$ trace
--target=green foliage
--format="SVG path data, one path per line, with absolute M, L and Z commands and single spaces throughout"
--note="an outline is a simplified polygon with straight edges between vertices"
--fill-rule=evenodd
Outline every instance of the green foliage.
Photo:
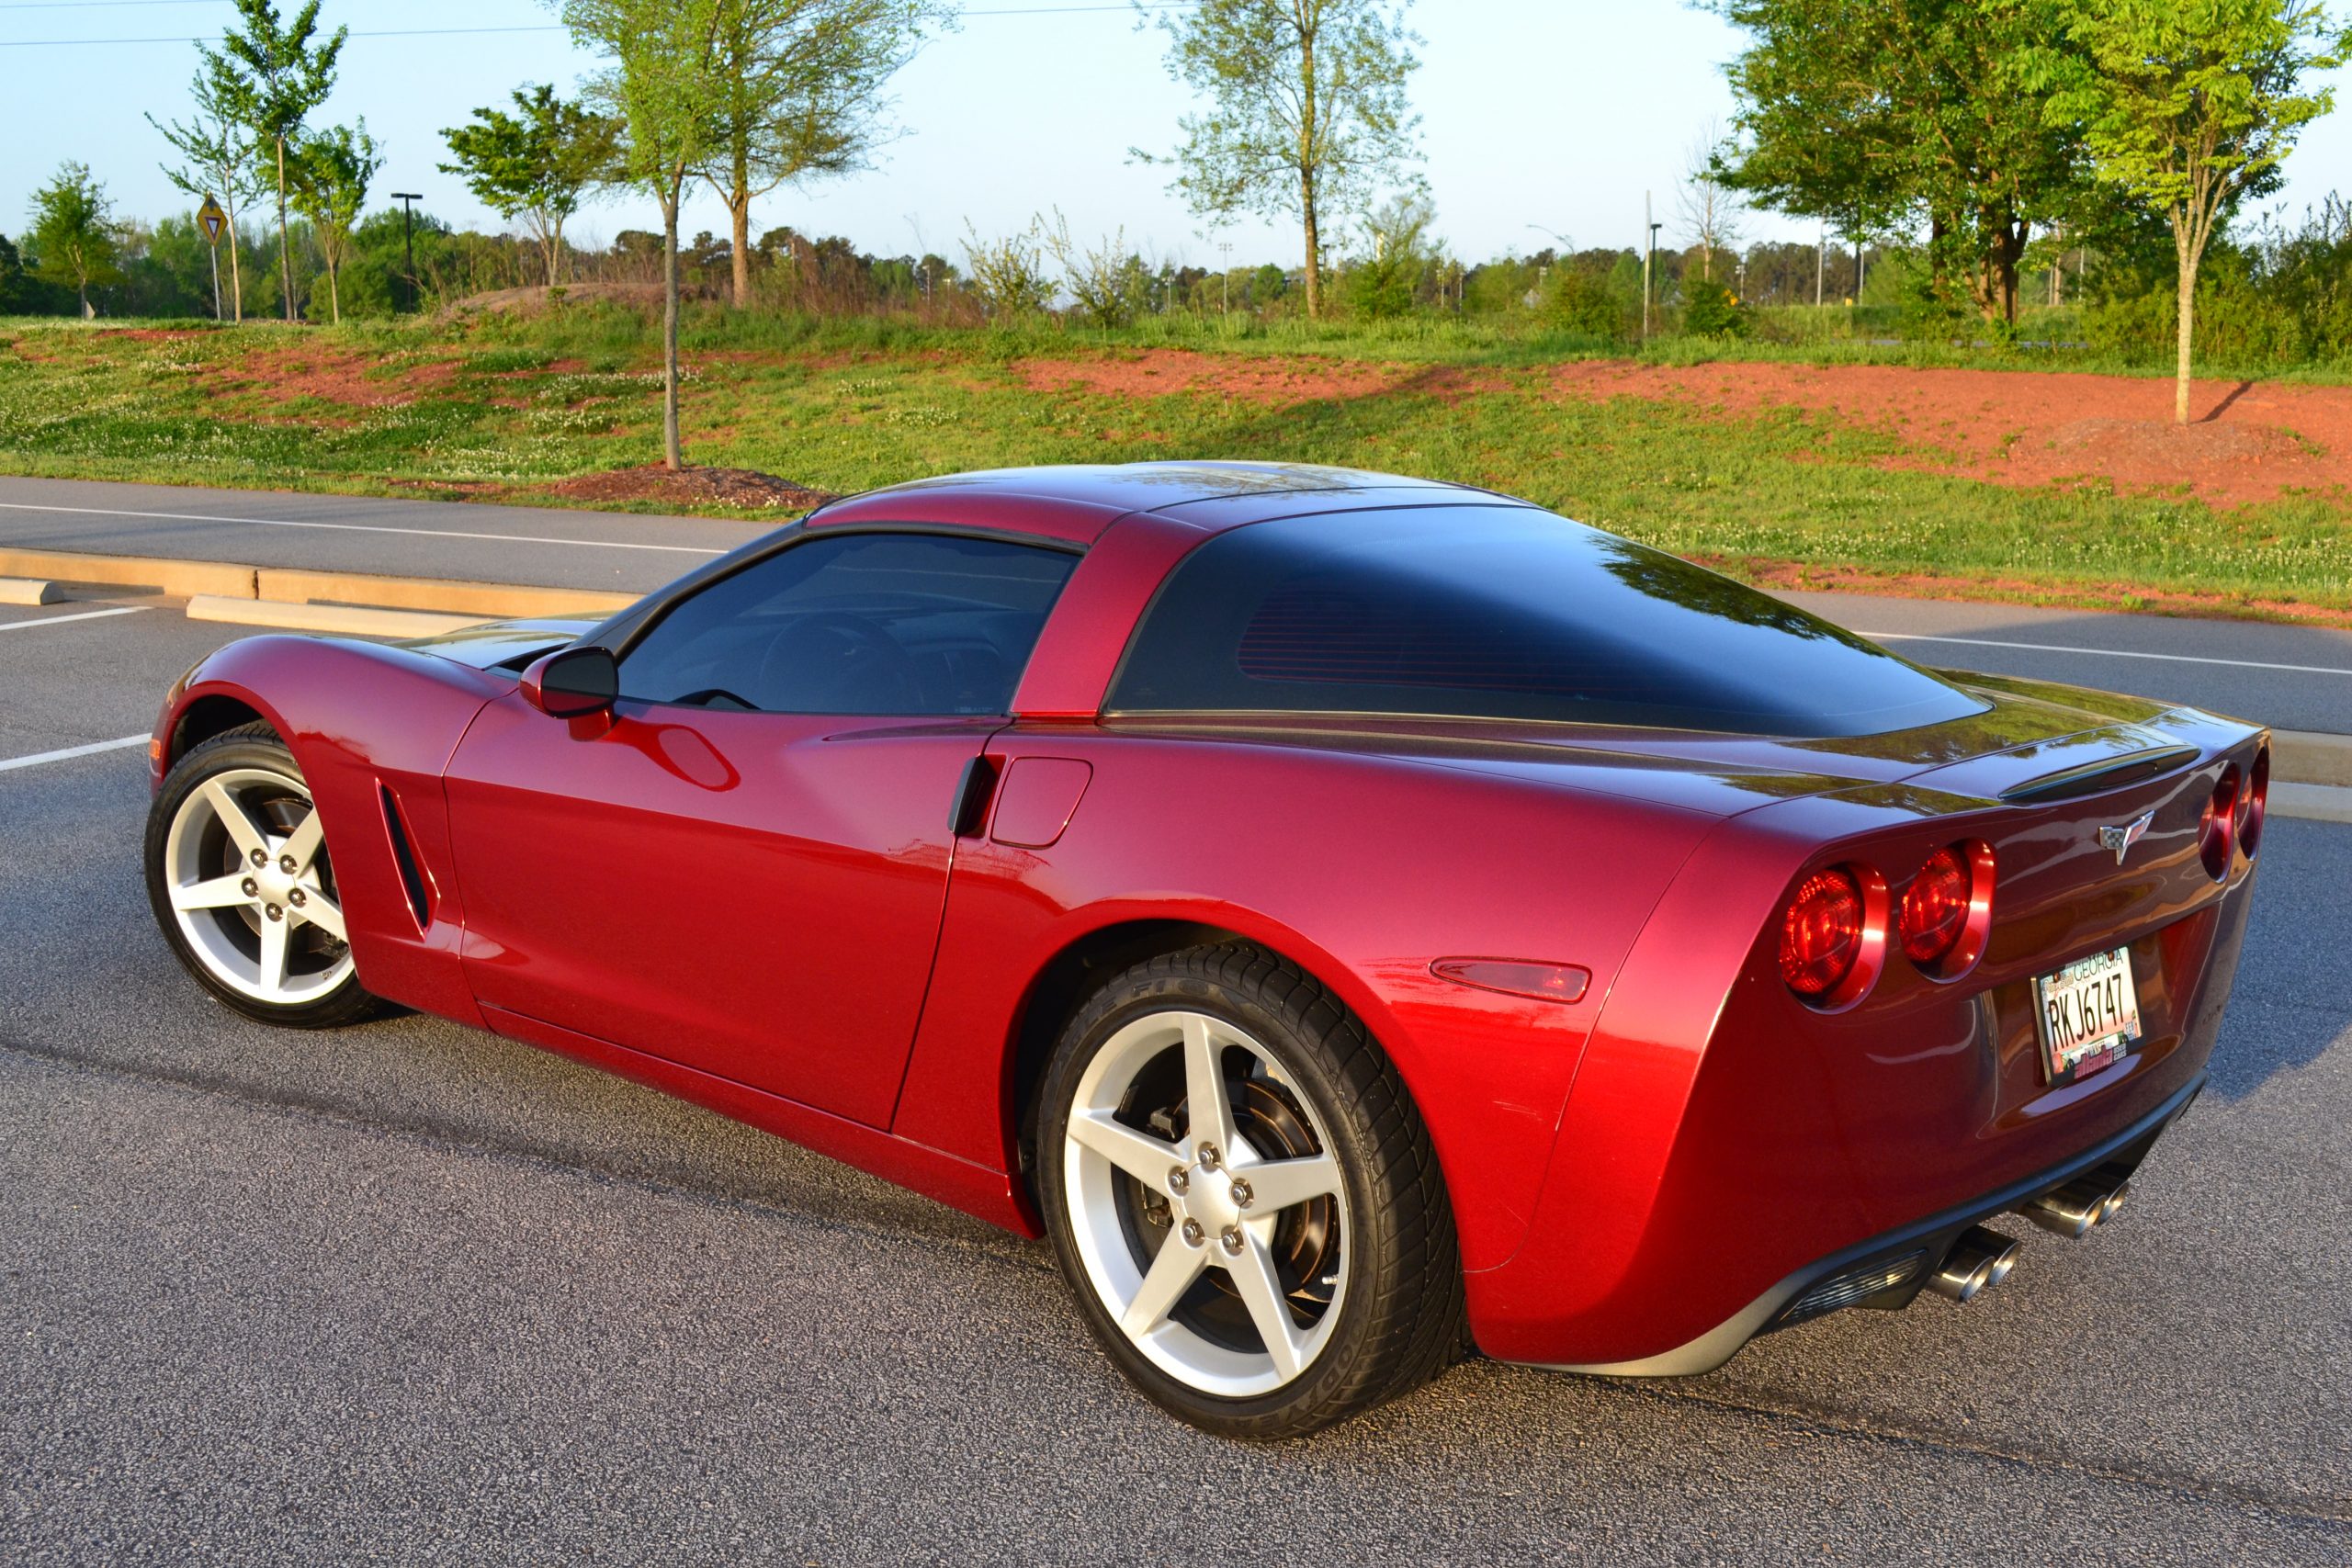
M 2052 84 L 2048 113 L 2053 123 L 2077 127 L 2101 179 L 2164 217 L 2175 238 L 2177 265 L 2177 421 L 2188 423 L 2198 269 L 2220 226 L 2239 201 L 2276 187 L 2279 164 L 2305 127 L 2333 107 L 2333 89 L 2300 90 L 2306 73 L 2332 69 L 2352 52 L 2352 33 L 2335 27 L 2317 0 L 2200 0 L 2192 7 L 2169 0 L 2072 0 L 2067 35 L 2080 52 L 2046 55 L 2042 70 Z
M 1745 338 L 1753 331 L 1750 313 L 1735 294 L 1722 284 L 1702 279 L 1691 280 L 1686 277 L 1683 284 L 1683 331 L 1692 336 L 1710 338 Z
M 173 186 L 199 203 L 209 197 L 221 207 L 229 233 L 234 235 L 246 206 L 262 194 L 253 130 L 241 117 L 244 107 L 239 73 L 231 59 L 203 51 L 190 89 L 194 112 L 187 120 L 164 123 L 149 115 L 145 117 L 183 161 L 161 167 Z M 243 321 L 243 298 L 241 247 L 232 241 L 222 245 L 227 254 L 226 303 L 231 319 Z
M 281 302 L 286 321 L 295 320 L 295 273 L 288 214 L 296 174 L 297 148 L 308 118 L 331 95 L 348 29 L 341 27 L 324 39 L 318 38 L 319 0 L 307 0 L 289 23 L 281 22 L 275 0 L 234 0 L 242 25 L 227 31 L 218 51 L 199 45 L 200 77 L 212 85 L 220 111 L 245 130 L 248 149 L 261 166 L 255 183 L 277 190 L 279 236 Z
M 1713 0 L 1715 9 L 1756 39 L 1728 70 L 1740 106 L 1736 124 L 1746 143 L 1723 170 L 1727 181 L 1786 212 L 1828 220 L 1850 239 L 1889 234 L 1926 220 L 1938 290 L 1971 299 L 1986 319 L 2015 319 L 2018 261 L 2035 230 L 2084 220 L 2091 197 L 2086 171 L 2070 127 L 2046 112 L 2052 57 L 2080 58 L 2064 33 L 2066 0 Z
M 1061 287 L 1070 296 L 1076 315 L 1100 330 L 1125 326 L 1151 309 L 1152 277 L 1140 257 L 1126 247 L 1123 230 L 1090 246 L 1074 240 L 1066 217 L 1057 208 L 1052 224 L 1038 219 L 1035 231 L 1061 270 Z M 1009 292 L 1016 300 L 1023 293 L 1021 281 L 1013 277 Z M 977 279 L 980 269 L 976 256 L 974 271 Z
M 734 224 L 737 305 L 749 305 L 749 212 L 752 200 L 787 183 L 857 170 L 888 133 L 883 88 L 910 57 L 926 33 L 956 25 L 956 11 L 944 0 L 729 0 L 719 15 L 715 68 L 721 85 L 709 142 L 695 170 L 727 203 Z
M 1172 186 L 1198 215 L 1220 220 L 1240 211 L 1300 221 L 1304 233 L 1307 314 L 1321 314 L 1322 229 L 1329 213 L 1356 208 L 1418 153 L 1419 121 L 1408 107 L 1406 84 L 1419 63 L 1410 51 L 1419 40 L 1402 22 L 1405 0 L 1202 0 L 1197 6 L 1162 11 L 1158 23 L 1169 40 L 1167 65 L 1172 78 L 1207 101 L 1205 110 L 1179 120 L 1185 141 L 1173 155 L 1161 159 L 1136 150 L 1138 161 L 1172 164 L 1180 172 Z
M 123 234 L 103 186 L 85 165 L 69 161 L 62 164 L 51 182 L 35 191 L 25 241 L 33 256 L 31 270 L 40 278 L 74 288 L 85 314 L 88 314 L 90 288 L 119 281 Z
M 297 145 L 294 164 L 294 205 L 311 224 L 329 278 L 331 321 L 341 322 L 339 273 L 351 250 L 353 232 L 364 211 L 370 184 L 385 161 L 362 119 L 356 128 L 336 126 L 318 134 L 306 134 Z
M 1376 320 L 1393 320 L 1408 316 L 1422 304 L 1435 284 L 1442 258 L 1430 232 L 1435 220 L 1435 210 L 1424 197 L 1412 194 L 1396 197 L 1364 220 L 1365 254 L 1353 262 L 1345 275 L 1345 300 L 1351 311 Z
M 1547 321 L 1565 331 L 1604 341 L 1622 341 L 1634 337 L 1639 326 L 1639 266 L 1635 260 L 1629 280 L 1617 277 L 1618 265 L 1631 258 L 1610 255 L 1605 260 L 1606 270 L 1573 257 L 1553 268 L 1543 304 Z
M 549 286 L 560 282 L 562 231 L 591 186 L 610 175 L 618 156 L 618 128 L 611 118 L 559 96 L 552 86 L 542 85 L 517 89 L 512 96 L 517 112 L 512 115 L 495 107 L 476 109 L 469 124 L 442 131 L 455 162 L 439 165 L 443 172 L 461 175 L 470 191 L 503 220 L 525 220 L 544 251 Z
M 1044 310 L 1054 298 L 1054 285 L 1045 272 L 1043 249 L 1033 230 L 994 241 L 983 240 L 967 222 L 967 238 L 964 244 L 970 287 L 989 323 L 1007 326 Z

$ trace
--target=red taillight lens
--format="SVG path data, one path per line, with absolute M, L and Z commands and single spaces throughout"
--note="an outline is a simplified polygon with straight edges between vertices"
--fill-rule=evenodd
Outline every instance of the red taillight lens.
M 1790 987 L 1803 997 L 1817 998 L 1833 993 L 1853 972 L 1864 948 L 1865 908 L 1862 890 L 1851 874 L 1834 869 L 1815 874 L 1801 886 L 1784 913 L 1780 956 L 1781 972 Z
M 2210 876 L 2218 881 L 2226 877 L 2231 863 L 2241 788 L 2241 777 L 2238 768 L 2233 763 L 2225 768 L 2206 807 L 2200 825 L 2199 844 L 2200 858 Z
M 1973 877 L 1970 863 L 1954 849 L 1939 850 L 1917 876 L 1901 902 L 1898 929 L 1904 951 L 1914 962 L 1924 965 L 1935 964 L 1951 954 L 1965 934 L 1973 894 Z
M 2266 748 L 2257 754 L 2238 805 L 2237 840 L 2239 846 L 2250 861 L 2258 852 L 2267 806 L 2267 795 L 2270 767 L 2270 751 Z

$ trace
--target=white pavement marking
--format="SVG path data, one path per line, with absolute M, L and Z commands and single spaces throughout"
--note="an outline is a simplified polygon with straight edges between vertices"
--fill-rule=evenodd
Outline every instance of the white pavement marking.
M 2352 668 L 2324 667 L 2194 656 L 2143 652 L 2061 645 L 2049 645 L 1979 638 L 1859 631 L 1856 635 L 1880 641 L 1922 641 L 1986 647 L 2022 650 L 2181 662 L 2306 673 L 2352 676 Z
M 278 526 L 565 547 L 681 553 L 714 558 L 726 552 L 719 550 L 636 542 L 619 542 L 375 525 L 334 524 L 324 522 L 164 513 L 107 509 L 0 502 L 0 510 L 246 525 Z
M 115 739 L 82 745 L 38 754 L 0 761 L 0 773 L 17 770 L 145 745 L 150 739 L 149 735 L 141 734 Z
M 0 632 L 32 629 L 62 624 L 139 613 L 147 606 L 127 606 L 123 607 L 49 616 L 21 621 L 0 623 Z

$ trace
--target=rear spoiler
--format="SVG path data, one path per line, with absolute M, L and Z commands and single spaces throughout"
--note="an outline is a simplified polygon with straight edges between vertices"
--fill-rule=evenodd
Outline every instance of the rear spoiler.
M 2092 795 L 2145 781 L 2198 761 L 2202 754 L 2196 747 L 2180 746 L 2151 749 L 2065 769 L 2014 784 L 2001 791 L 1997 798 L 2006 803 L 2015 804 L 2056 802 Z

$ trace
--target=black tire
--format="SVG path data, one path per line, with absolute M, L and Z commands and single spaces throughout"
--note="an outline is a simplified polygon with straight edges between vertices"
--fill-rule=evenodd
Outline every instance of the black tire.
M 226 731 L 194 747 L 172 768 L 150 808 L 141 855 L 151 908 L 166 942 L 185 969 L 217 1000 L 245 1017 L 274 1025 L 310 1030 L 334 1028 L 359 1022 L 383 1010 L 386 1005 L 362 987 L 355 967 L 333 987 L 297 1003 L 277 1003 L 248 995 L 223 980 L 194 947 L 173 906 L 169 846 L 173 825 L 190 797 L 209 780 L 243 770 L 277 774 L 298 787 L 300 805 L 310 804 L 307 783 L 295 756 L 266 724 L 254 723 Z M 311 962 L 324 963 L 342 944 L 314 930 L 304 939 Z M 321 874 L 332 888 L 332 848 L 320 852 Z M 236 911 L 205 911 L 225 919 Z
M 1393 1065 L 1351 1011 L 1299 967 L 1254 945 L 1232 943 L 1188 949 L 1140 964 L 1113 977 L 1077 1010 L 1062 1032 L 1041 1086 L 1036 1169 L 1044 1214 L 1066 1280 L 1091 1331 L 1115 1363 L 1153 1402 L 1191 1424 L 1220 1436 L 1258 1441 L 1295 1438 L 1353 1416 L 1432 1379 L 1459 1357 L 1464 1339 L 1463 1275 L 1450 1201 L 1428 1132 Z M 1340 1249 L 1347 1284 L 1330 1309 L 1338 1316 L 1317 1355 L 1286 1384 L 1252 1396 L 1234 1397 L 1204 1392 L 1153 1362 L 1123 1330 L 1084 1268 L 1066 1180 L 1065 1141 L 1083 1077 L 1099 1053 L 1130 1023 L 1171 1011 L 1207 1014 L 1244 1032 L 1277 1062 L 1318 1122 L 1340 1171 L 1350 1222 Z M 1147 1256 L 1138 1241 L 1134 1261 L 1142 1268 Z

